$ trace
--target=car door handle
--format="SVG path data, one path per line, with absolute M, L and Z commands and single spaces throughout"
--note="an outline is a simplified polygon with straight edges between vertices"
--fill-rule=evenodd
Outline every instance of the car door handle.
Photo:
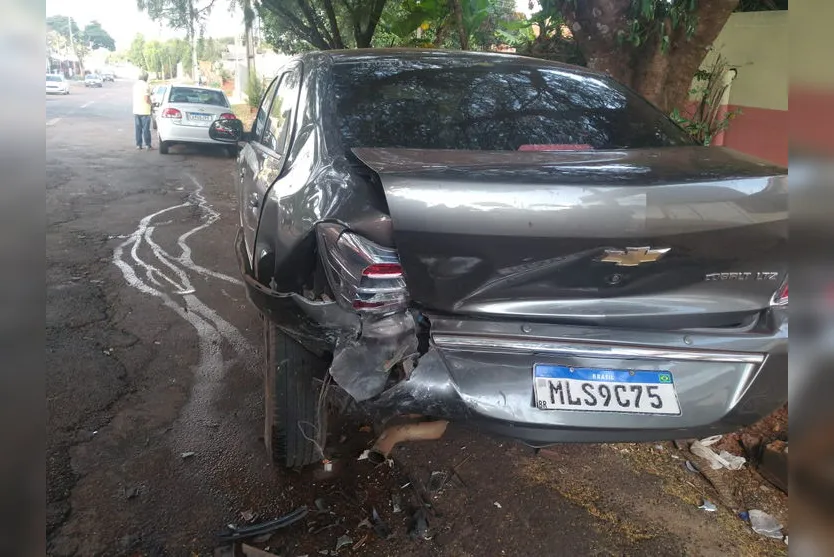
M 253 192 L 250 196 L 249 200 L 249 204 L 251 208 L 258 208 L 260 205 L 260 198 L 258 194 Z

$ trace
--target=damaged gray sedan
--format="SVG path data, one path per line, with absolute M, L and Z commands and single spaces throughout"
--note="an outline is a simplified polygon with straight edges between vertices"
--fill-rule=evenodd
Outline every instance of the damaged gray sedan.
M 216 121 L 209 132 L 216 139 L 242 143 L 238 162 L 240 217 L 237 252 L 250 299 L 264 315 L 266 442 L 275 460 L 293 468 L 323 459 L 327 407 L 360 409 L 381 425 L 398 416 L 419 415 L 429 422 L 464 421 L 537 447 L 560 442 L 620 442 L 703 436 L 739 428 L 769 413 L 787 400 L 787 181 L 785 169 L 724 149 L 699 146 L 652 105 L 606 76 L 581 68 L 514 56 L 422 50 L 357 50 L 307 53 L 292 60 L 269 87 L 250 131 L 235 120 Z

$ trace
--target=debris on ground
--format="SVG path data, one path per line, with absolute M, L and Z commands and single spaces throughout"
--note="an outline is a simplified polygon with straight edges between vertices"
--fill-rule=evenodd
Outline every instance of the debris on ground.
M 782 540 L 784 536 L 782 532 L 783 525 L 774 517 L 758 509 L 750 509 L 748 513 L 751 526 L 754 531 L 759 534 L 770 538 Z
M 733 455 L 724 449 L 720 453 L 716 453 L 708 447 L 718 441 L 713 438 L 707 438 L 707 439 L 693 442 L 689 450 L 695 455 L 707 460 L 713 470 L 718 470 L 724 468 L 731 470 L 738 470 L 742 468 L 747 460 L 743 457 Z M 709 441 L 709 444 L 705 444 L 704 441 Z
M 256 516 L 254 512 L 251 510 L 241 511 L 240 515 L 243 521 L 249 523 L 253 522 Z
M 687 469 L 688 470 L 693 473 L 700 473 L 696 466 L 689 460 L 686 460 L 684 464 Z
M 396 514 L 402 512 L 401 503 L 402 505 L 402 498 L 400 494 L 396 492 L 393 492 L 391 498 L 392 512 Z
M 123 488 L 123 494 L 124 498 L 128 500 L 136 498 L 139 495 L 140 491 L 139 487 L 134 486 L 130 487 Z
M 378 537 L 383 540 L 387 540 L 391 538 L 393 534 L 389 526 L 382 520 L 375 507 L 372 510 L 371 522 L 373 530 Z
M 272 553 L 244 543 L 241 547 L 244 556 L 249 557 L 276 557 L 276 554 Z
M 499 502 L 495 501 L 497 502 L 494 502 L 494 506 L 495 506 L 500 509 L 502 508 L 502 506 Z
M 431 473 L 427 486 L 427 490 L 430 496 L 435 496 L 439 494 L 447 482 L 449 476 L 447 472 L 441 471 L 435 471 Z
M 703 500 L 702 504 L 698 507 L 700 509 L 709 512 L 716 512 L 718 509 L 716 505 L 708 500 Z
M 196 452 L 192 452 L 188 451 L 190 452 L 185 452 L 181 453 L 181 458 L 183 459 L 187 459 L 192 457 L 195 456 Z
M 410 538 L 416 540 L 420 539 L 429 540 L 432 538 L 428 535 L 428 519 L 426 511 L 424 507 L 419 507 L 412 516 L 411 523 L 408 534 Z
M 337 539 L 335 549 L 337 552 L 344 547 L 349 546 L 354 544 L 353 539 L 346 535 L 342 535 Z
M 218 536 L 221 541 L 234 541 L 252 538 L 266 534 L 291 525 L 301 520 L 308 514 L 308 507 L 302 506 L 290 513 L 277 519 L 245 527 L 229 524 Z

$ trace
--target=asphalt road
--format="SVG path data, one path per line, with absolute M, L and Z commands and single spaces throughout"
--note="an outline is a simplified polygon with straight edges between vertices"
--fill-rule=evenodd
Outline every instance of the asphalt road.
M 568 446 L 537 456 L 519 445 L 454 427 L 443 440 L 398 448 L 393 468 L 355 461 L 365 439 L 356 427 L 346 426 L 347 438 L 359 440 L 358 447 L 344 449 L 335 476 L 322 479 L 317 470 L 291 474 L 271 466 L 262 447 L 260 319 L 247 302 L 237 272 L 232 246 L 237 224 L 233 163 L 222 151 L 175 148 L 169 156 L 134 149 L 129 82 L 115 82 L 96 90 L 75 86 L 68 97 L 46 97 L 47 253 L 47 538 L 49 555 L 212 555 L 218 544 L 215 533 L 247 511 L 267 520 L 323 497 L 334 511 L 335 526 L 311 533 L 315 526 L 299 524 L 276 534 L 266 545 L 291 557 L 334 548 L 337 538 L 345 533 L 363 547 L 342 549 L 341 555 L 674 555 L 781 554 L 782 547 L 748 532 L 728 509 L 709 514 L 697 509 L 698 499 L 710 496 L 709 486 L 684 471 L 671 446 Z M 410 481 L 425 484 L 430 472 L 457 466 L 462 481 L 448 484 L 434 500 L 429 522 L 430 540 L 408 538 Z M 374 505 L 395 533 L 390 541 L 379 540 L 358 525 Z M 395 513 L 387 503 L 392 491 L 403 492 L 405 512 Z

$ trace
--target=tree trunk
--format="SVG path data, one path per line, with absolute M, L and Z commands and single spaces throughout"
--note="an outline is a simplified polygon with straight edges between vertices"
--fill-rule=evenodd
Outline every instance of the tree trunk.
M 460 0 L 449 0 L 451 9 L 456 21 L 459 35 L 460 45 L 462 50 L 469 50 L 469 39 L 467 31 L 464 24 L 462 8 Z
M 662 52 L 660 35 L 651 35 L 638 46 L 617 38 L 630 35 L 631 5 L 633 0 L 589 0 L 578 2 L 571 0 L 558 0 L 560 9 L 571 31 L 590 68 L 607 73 L 620 82 L 630 87 L 666 112 L 675 107 L 681 107 L 687 100 L 692 78 L 729 17 L 740 0 L 698 0 L 695 15 L 697 19 L 696 29 L 691 37 L 687 37 L 682 25 L 672 30 L 669 21 L 665 22 L 666 30 L 670 37 L 668 52 Z

